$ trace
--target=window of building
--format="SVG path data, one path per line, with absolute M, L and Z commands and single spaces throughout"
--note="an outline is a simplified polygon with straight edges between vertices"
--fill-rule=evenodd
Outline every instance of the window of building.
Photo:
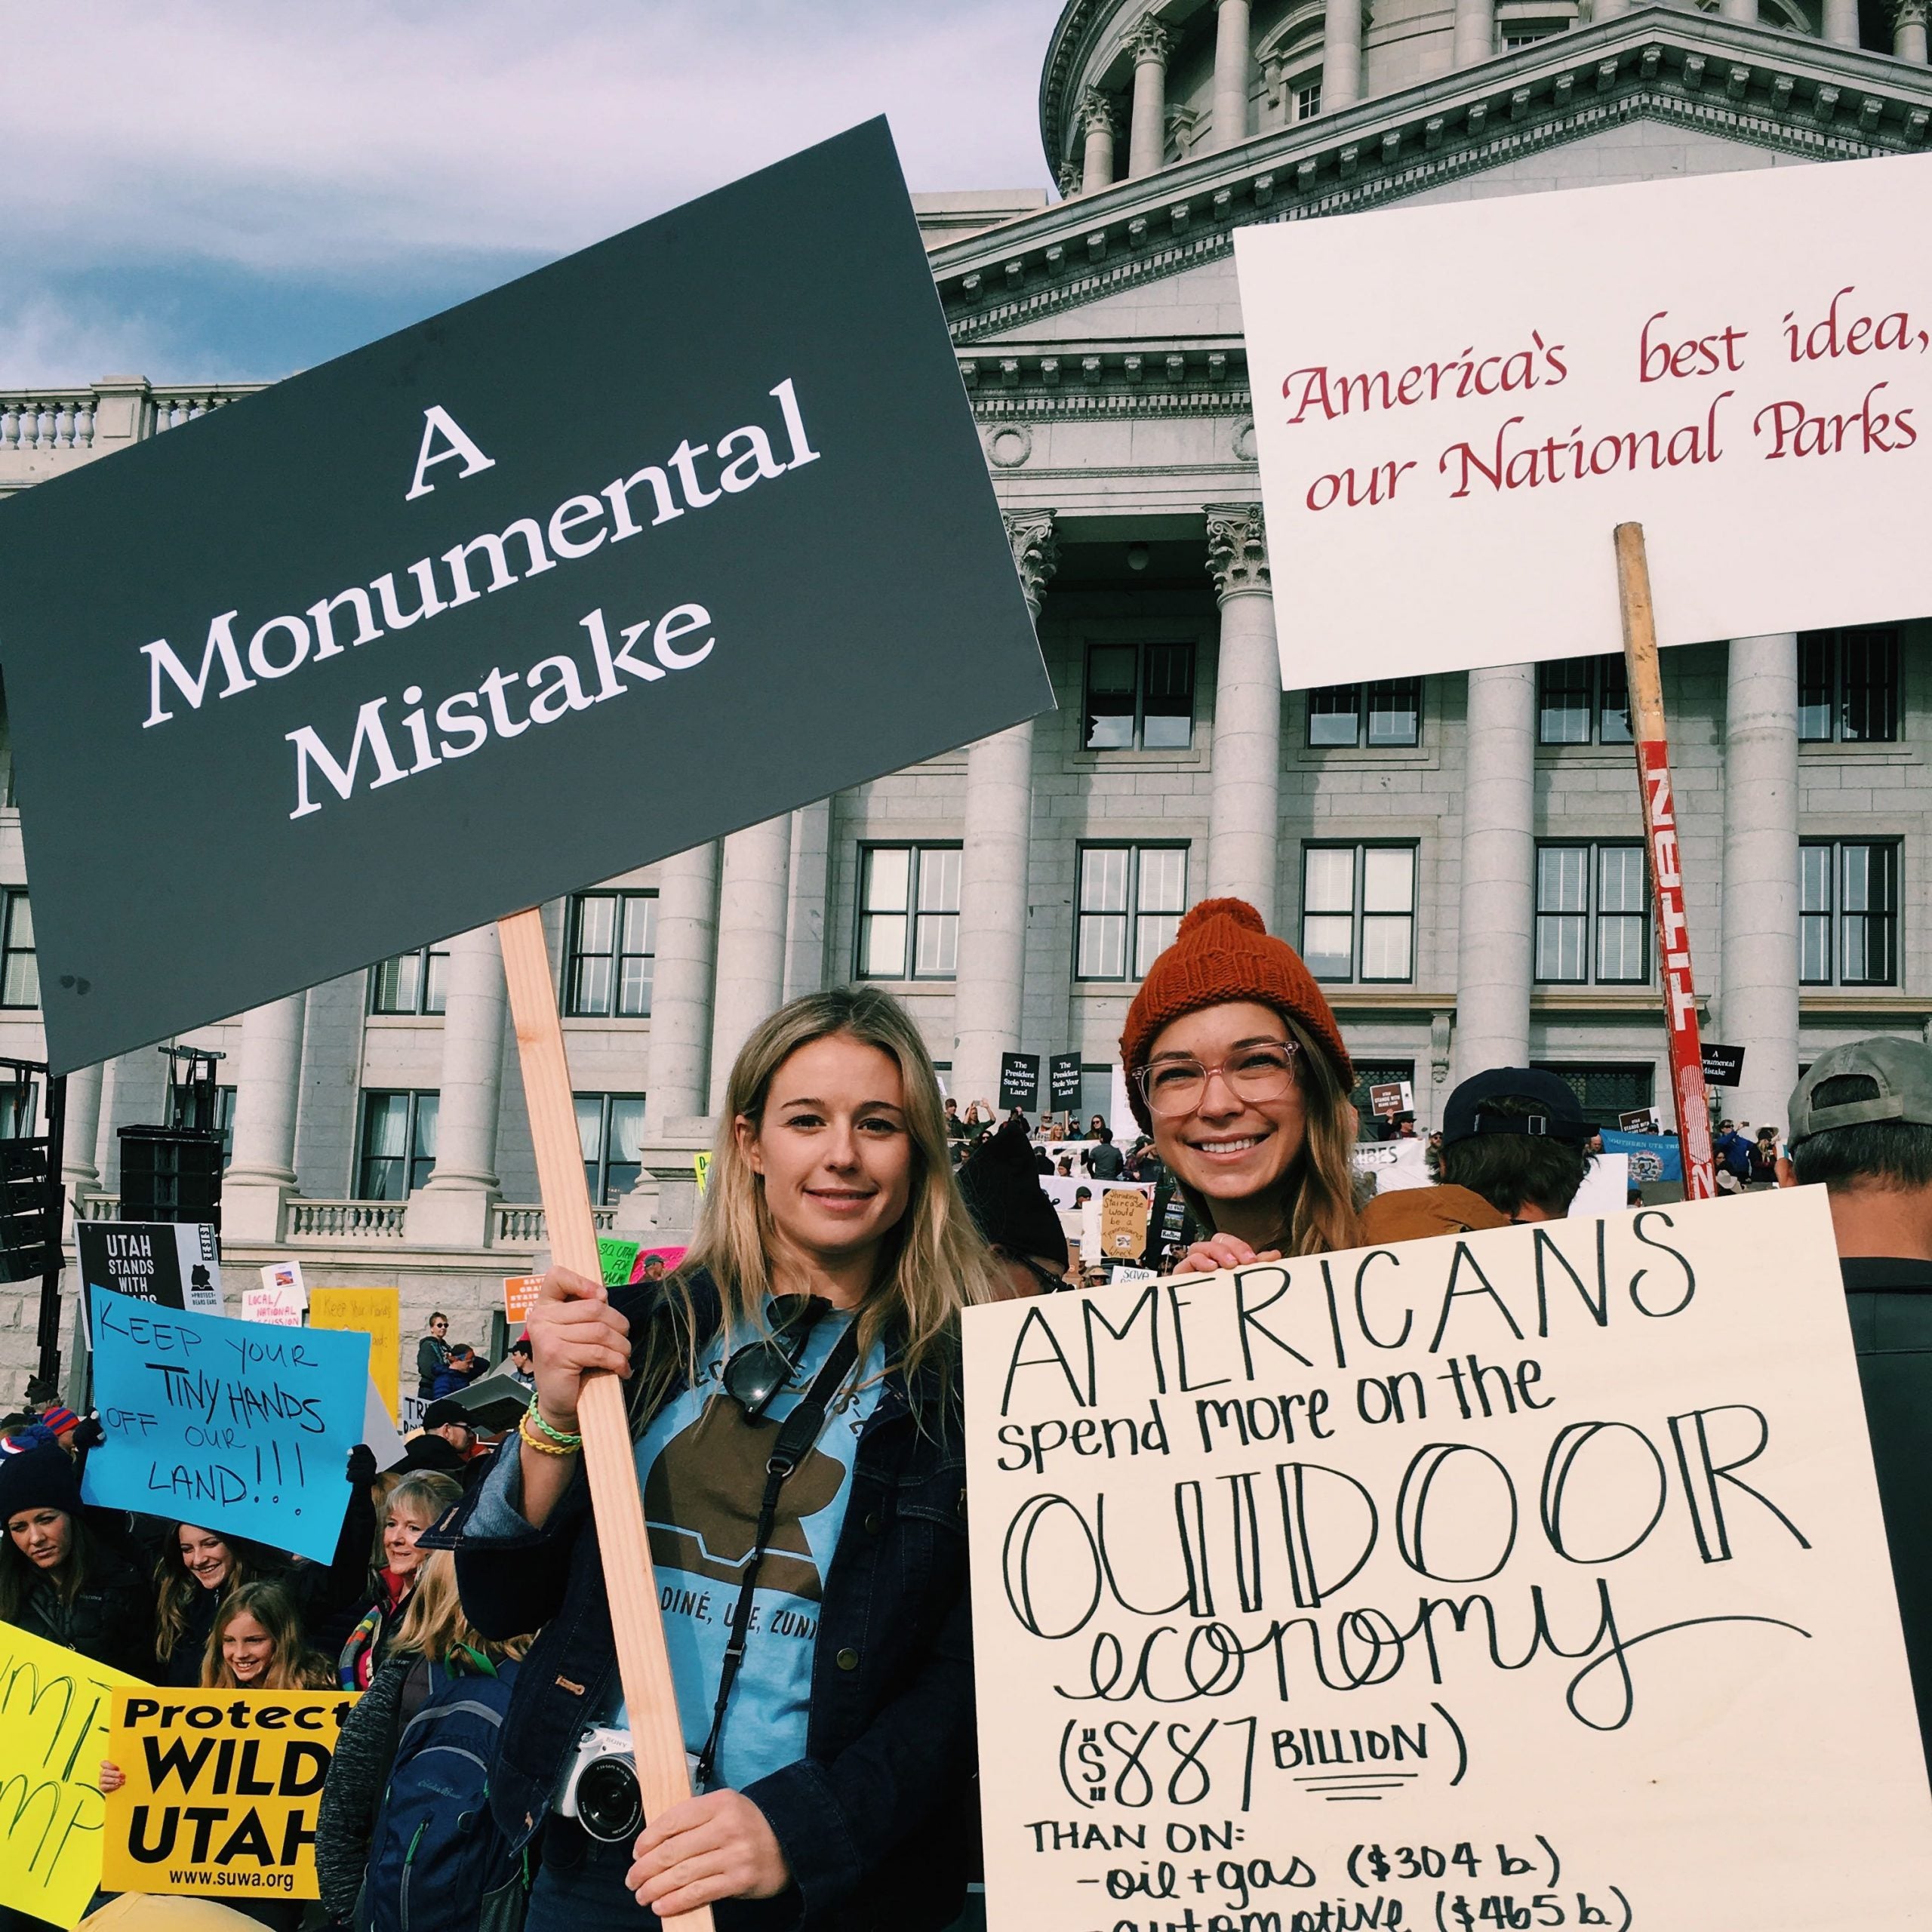
M 377 1014 L 437 1015 L 445 1012 L 448 952 L 441 947 L 427 946 L 385 959 L 371 968 L 371 1009 Z
M 1111 1122 L 1115 1066 L 1111 1063 L 1082 1063 L 1081 1092 L 1075 1124 L 1083 1137 L 1093 1116 L 1097 1114 Z
M 1192 745 L 1195 648 L 1192 644 L 1092 645 L 1088 651 L 1084 745 L 1085 749 L 1186 749 Z
M 644 1018 L 650 1014 L 654 971 L 657 894 L 653 891 L 604 891 L 580 893 L 571 900 L 568 911 L 568 949 L 565 968 L 566 1011 L 574 1017 Z
M 1318 72 L 1297 83 L 1294 88 L 1294 118 L 1297 123 L 1318 116 L 1322 110 L 1322 85 L 1321 75 Z
M 0 1139 L 25 1139 L 35 1137 L 38 1124 L 38 1082 L 32 1078 L 14 1077 L 0 1081 Z
M 1079 980 L 1138 980 L 1144 976 L 1158 954 L 1172 942 L 1186 903 L 1187 848 L 1177 845 L 1094 844 L 1080 848 L 1075 974 Z
M 0 906 L 0 1008 L 35 1008 L 41 1002 L 34 931 L 29 896 L 25 888 L 7 888 L 0 895 L 5 903 Z
M 1304 846 L 1301 952 L 1316 980 L 1371 982 L 1409 982 L 1414 977 L 1416 851 L 1414 844 L 1310 844 Z
M 1505 52 L 1516 51 L 1531 45 L 1565 30 L 1561 25 L 1552 23 L 1520 22 L 1507 24 L 1503 35 L 1503 48 Z
M 952 979 L 957 970 L 962 852 L 958 845 L 881 845 L 862 848 L 857 971 L 860 978 L 897 979 Z
M 371 1091 L 363 1096 L 363 1118 L 355 1198 L 366 1200 L 401 1201 L 427 1180 L 435 1161 L 439 1094 L 434 1091 Z
M 1642 844 L 1637 841 L 1543 844 L 1537 849 L 1534 977 L 1545 983 L 1642 983 L 1648 981 L 1647 877 Z
M 1798 737 L 1805 742 L 1891 742 L 1897 739 L 1900 715 L 1900 651 L 1896 627 L 1810 632 L 1800 635 L 1798 657 Z
M 1312 748 L 1353 747 L 1365 744 L 1371 748 L 1414 747 L 1420 741 L 1421 683 L 1418 677 L 1312 689 L 1308 694 L 1308 743 Z
M 1584 1117 L 1598 1128 L 1617 1128 L 1622 1115 L 1649 1109 L 1654 1104 L 1655 1067 L 1651 1063 L 1614 1064 L 1535 1063 L 1543 1070 L 1558 1075 L 1573 1088 Z
M 1800 981 L 1808 985 L 1878 986 L 1897 983 L 1900 848 L 1895 841 L 1805 841 L 1800 845 Z
M 1545 662 L 1538 666 L 1539 743 L 1544 745 L 1630 743 L 1626 666 L 1622 656 L 1613 654 L 1597 657 Z
M 573 1096 L 589 1198 L 593 1204 L 610 1204 L 635 1187 L 640 1177 L 645 1099 L 642 1094 L 577 1094 Z

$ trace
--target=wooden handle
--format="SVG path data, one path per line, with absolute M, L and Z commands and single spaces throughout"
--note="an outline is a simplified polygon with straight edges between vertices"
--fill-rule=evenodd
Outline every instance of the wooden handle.
M 1643 529 L 1640 523 L 1629 522 L 1615 526 L 1614 536 L 1632 738 L 1639 741 L 1664 740 L 1666 731 L 1654 612 Z
M 620 1380 L 605 1372 L 585 1378 L 578 1411 L 613 1633 L 646 1819 L 654 1819 L 693 1795 Z M 540 913 L 532 909 L 500 920 L 498 929 L 551 1254 L 557 1264 L 595 1280 L 601 1279 L 596 1232 L 588 1193 L 565 1051 Z M 713 1932 L 713 1913 L 708 1906 L 663 1923 L 685 1932 Z

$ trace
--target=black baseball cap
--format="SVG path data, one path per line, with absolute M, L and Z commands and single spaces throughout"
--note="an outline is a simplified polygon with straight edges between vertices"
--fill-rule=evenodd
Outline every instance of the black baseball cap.
M 1442 1134 L 1444 1146 L 1480 1134 L 1500 1133 L 1579 1143 L 1588 1140 L 1598 1130 L 1583 1115 L 1574 1089 L 1558 1075 L 1533 1068 L 1500 1068 L 1481 1072 L 1460 1083 L 1449 1097 L 1444 1114 Z M 1524 1104 L 1533 1111 L 1504 1114 L 1484 1111 L 1503 1100 Z

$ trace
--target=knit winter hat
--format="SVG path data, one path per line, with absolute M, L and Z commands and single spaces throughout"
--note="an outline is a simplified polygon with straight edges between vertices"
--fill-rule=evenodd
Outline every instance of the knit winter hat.
M 959 1172 L 958 1183 L 967 1205 L 987 1242 L 1017 1254 L 1057 1260 L 1064 1267 L 1068 1256 L 1066 1237 L 1053 1203 L 1040 1185 L 1031 1142 L 1016 1124 L 1008 1123 L 985 1139 Z
M 1333 1011 L 1302 960 L 1285 940 L 1269 935 L 1257 909 L 1236 898 L 1202 900 L 1183 917 L 1174 943 L 1158 957 L 1131 1005 L 1120 1044 L 1130 1103 L 1142 1128 L 1152 1132 L 1152 1121 L 1135 1075 L 1144 1066 L 1153 1041 L 1164 1026 L 1188 1014 L 1223 1003 L 1251 999 L 1297 1020 L 1326 1052 L 1345 1091 L 1354 1085 L 1353 1069 Z
M 50 1438 L 35 1430 L 26 1438 L 17 1436 L 0 1442 L 0 1527 L 16 1514 L 48 1507 L 78 1516 L 82 1506 L 72 1460 Z

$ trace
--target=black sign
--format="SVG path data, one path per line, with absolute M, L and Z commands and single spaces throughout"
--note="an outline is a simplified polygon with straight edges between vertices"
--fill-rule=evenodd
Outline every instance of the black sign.
M 49 1058 L 63 1072 L 233 1013 L 659 858 L 1002 728 L 1053 704 L 946 327 L 884 122 L 878 120 L 341 359 L 19 494 L 0 507 L 0 638 L 30 869 Z
M 1080 1105 L 1081 1084 L 1081 1060 L 1078 1052 L 1053 1055 L 1049 1060 L 1049 1094 L 1051 1109 L 1057 1112 L 1077 1109 Z
M 1735 1088 L 1740 1084 L 1746 1049 L 1706 1041 L 1702 1043 L 1703 1075 L 1707 1085 Z
M 218 1249 L 214 1228 L 206 1224 L 77 1221 L 74 1229 L 78 1264 L 85 1284 L 168 1307 L 219 1314 L 222 1308 Z
M 1040 1063 L 1038 1056 L 1009 1052 L 1002 1054 L 1000 1075 L 1000 1105 L 1004 1110 L 1018 1107 L 1029 1112 L 1038 1106 Z

